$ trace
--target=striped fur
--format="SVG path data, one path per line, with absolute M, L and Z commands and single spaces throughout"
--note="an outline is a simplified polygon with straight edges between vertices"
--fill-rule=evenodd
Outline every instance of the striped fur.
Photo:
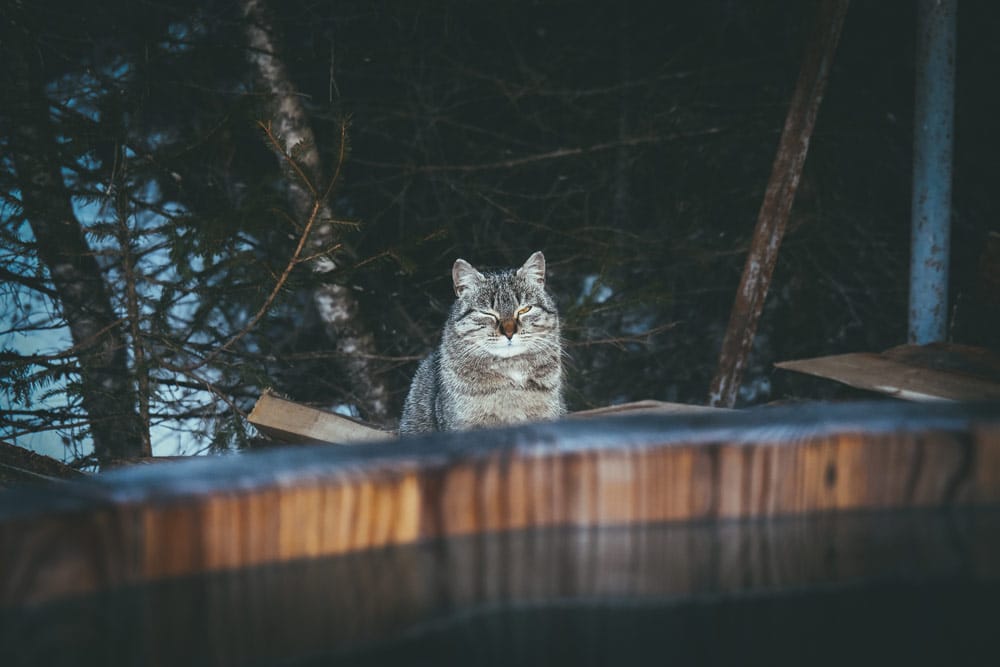
M 556 418 L 566 412 L 562 394 L 563 372 L 559 317 L 554 301 L 545 288 L 545 259 L 541 252 L 536 252 L 518 269 L 482 273 L 460 258 L 455 262 L 452 273 L 457 298 L 444 328 L 440 345 L 420 364 L 407 397 L 400 425 L 400 434 L 467 429 Z

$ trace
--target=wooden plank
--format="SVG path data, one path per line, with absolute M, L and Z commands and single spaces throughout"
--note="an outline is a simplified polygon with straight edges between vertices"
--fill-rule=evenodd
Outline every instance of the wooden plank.
M 706 406 L 665 402 L 652 400 L 638 401 L 569 413 L 568 417 L 575 418 L 588 418 L 597 417 L 642 414 L 689 414 L 711 412 L 724 412 L 729 410 L 725 408 L 718 408 Z
M 383 441 L 393 438 L 394 434 L 359 422 L 344 416 L 303 405 L 280 397 L 268 390 L 259 398 L 247 420 L 261 432 L 280 441 L 302 444 L 307 443 L 357 444 Z
M 590 528 L 808 515 L 816 513 L 1000 505 L 1000 413 L 986 405 L 882 403 L 875 404 L 786 406 L 763 410 L 681 415 L 647 415 L 533 424 L 510 428 L 417 437 L 359 447 L 276 448 L 238 456 L 135 467 L 60 486 L 59 495 L 9 491 L 0 505 L 0 609 L 169 578 L 355 553 L 466 535 L 563 527 Z
M 395 437 L 395 433 L 378 429 L 343 416 L 314 408 L 282 398 L 266 390 L 254 407 L 248 419 L 259 431 L 282 442 L 297 443 L 361 444 L 384 441 Z M 709 407 L 647 400 L 570 413 L 569 417 L 589 418 L 620 415 L 643 414 L 686 414 L 722 410 Z
M 0 490 L 16 485 L 23 484 L 57 482 L 64 479 L 77 479 L 86 477 L 86 474 L 72 468 L 53 458 L 36 453 L 21 447 L 0 441 Z
M 967 401 L 1000 401 L 1000 383 L 980 376 L 973 375 L 967 370 L 955 370 L 938 361 L 935 368 L 928 360 L 931 355 L 921 355 L 911 350 L 895 349 L 883 354 L 867 353 L 854 353 L 775 363 L 776 367 L 834 380 L 858 388 L 874 391 L 907 400 L 921 401 L 940 400 Z M 923 365 L 917 365 L 916 359 L 923 359 Z
M 981 379 L 1000 384 L 1000 356 L 986 348 L 950 343 L 933 343 L 924 345 L 906 344 L 881 352 L 882 357 L 916 367 L 949 372 L 958 375 Z

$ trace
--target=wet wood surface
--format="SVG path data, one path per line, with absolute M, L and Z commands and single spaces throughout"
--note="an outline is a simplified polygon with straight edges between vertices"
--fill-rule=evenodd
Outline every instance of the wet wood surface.
M 59 484 L 59 491 L 11 491 L 0 496 L 0 604 L 12 607 L 164 579 L 356 553 L 450 537 L 565 527 L 590 528 L 717 520 L 741 520 L 847 511 L 982 506 L 1000 504 L 1000 412 L 993 406 L 886 404 L 792 406 L 745 413 L 623 417 L 531 425 L 516 428 L 411 438 L 363 447 L 300 447 L 114 471 L 90 481 Z
M 604 608 L 620 615 L 657 607 L 678 610 L 683 632 L 669 643 L 681 641 L 700 624 L 709 624 L 708 640 L 714 645 L 741 642 L 752 617 L 725 632 L 725 622 L 707 611 L 740 600 L 766 599 L 811 590 L 818 607 L 824 607 L 822 594 L 842 584 L 857 592 L 860 587 L 933 585 L 946 590 L 974 585 L 989 599 L 1000 578 L 1000 509 L 953 511 L 920 510 L 880 513 L 839 513 L 749 521 L 687 522 L 651 525 L 583 528 L 567 527 L 471 535 L 320 559 L 299 560 L 156 582 L 145 587 L 122 587 L 106 595 L 74 598 L 4 616 L 0 609 L 0 639 L 15 658 L 4 665 L 72 664 L 81 663 L 145 665 L 210 664 L 299 664 L 303 657 L 328 655 L 327 661 L 304 664 L 344 664 L 344 652 L 376 643 L 450 630 L 471 618 L 484 618 L 493 628 L 491 654 L 514 650 L 523 656 L 507 664 L 554 664 L 523 638 L 521 628 L 505 626 L 493 615 L 502 609 L 512 612 Z M 960 596 L 958 609 L 918 608 L 925 625 L 962 618 L 974 628 L 978 611 Z M 848 619 L 838 616 L 844 607 L 838 605 L 811 639 L 829 641 L 828 632 L 837 632 L 837 644 L 853 642 L 850 633 L 840 636 Z M 797 619 L 774 611 L 769 640 L 782 647 Z M 571 642 L 608 642 L 613 652 L 621 645 L 601 626 L 578 629 Z M 443 664 L 411 654 L 364 664 Z M 621 654 L 611 659 L 585 661 L 581 664 L 624 664 Z M 460 633 L 445 640 L 459 647 L 472 639 Z M 885 629 L 894 619 L 877 617 L 864 620 Z M 467 655 L 453 664 L 483 664 Z M 927 605 L 927 596 L 917 593 L 912 602 Z M 44 638 L 40 644 L 25 644 L 23 637 Z M 678 606 L 686 601 L 696 604 L 694 611 Z M 666 627 L 645 630 L 661 637 Z

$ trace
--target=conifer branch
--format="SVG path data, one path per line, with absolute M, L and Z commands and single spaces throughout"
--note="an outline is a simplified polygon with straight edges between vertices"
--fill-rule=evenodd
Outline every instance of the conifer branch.
M 310 213 L 301 232 L 295 249 L 267 297 L 247 324 L 223 343 L 199 361 L 184 368 L 169 367 L 173 370 L 189 375 L 216 359 L 219 355 L 228 350 L 257 326 L 270 310 L 276 298 L 287 282 L 294 268 L 305 261 L 302 254 L 311 232 L 341 172 L 346 156 L 346 136 L 347 124 L 345 120 L 341 125 L 341 144 L 334 176 L 329 181 L 321 196 L 315 196 Z M 304 172 L 299 168 L 294 159 L 283 147 L 280 140 L 273 132 L 270 123 L 259 123 L 274 148 L 286 163 L 291 166 L 311 193 L 317 195 L 318 191 Z

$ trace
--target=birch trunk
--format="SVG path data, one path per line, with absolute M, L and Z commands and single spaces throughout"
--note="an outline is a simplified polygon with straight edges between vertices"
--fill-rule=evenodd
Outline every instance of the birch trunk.
M 250 58 L 262 87 L 272 96 L 272 128 L 283 144 L 286 152 L 297 146 L 295 157 L 317 189 L 325 189 L 324 174 L 310 123 L 302 102 L 283 62 L 278 55 L 278 41 L 273 21 L 263 0 L 242 0 Z M 360 320 L 358 304 L 349 287 L 328 283 L 315 289 L 314 301 L 326 332 L 342 359 L 351 389 L 363 413 L 371 421 L 384 422 L 388 416 L 388 392 L 384 381 L 373 371 L 370 361 L 375 351 L 374 338 Z M 336 235 L 328 202 L 323 202 L 318 219 L 308 240 L 313 270 L 326 274 L 337 268 L 335 262 L 325 251 L 335 246 Z M 315 198 L 303 183 L 290 178 L 287 187 L 290 204 L 297 218 L 305 221 L 315 204 Z

